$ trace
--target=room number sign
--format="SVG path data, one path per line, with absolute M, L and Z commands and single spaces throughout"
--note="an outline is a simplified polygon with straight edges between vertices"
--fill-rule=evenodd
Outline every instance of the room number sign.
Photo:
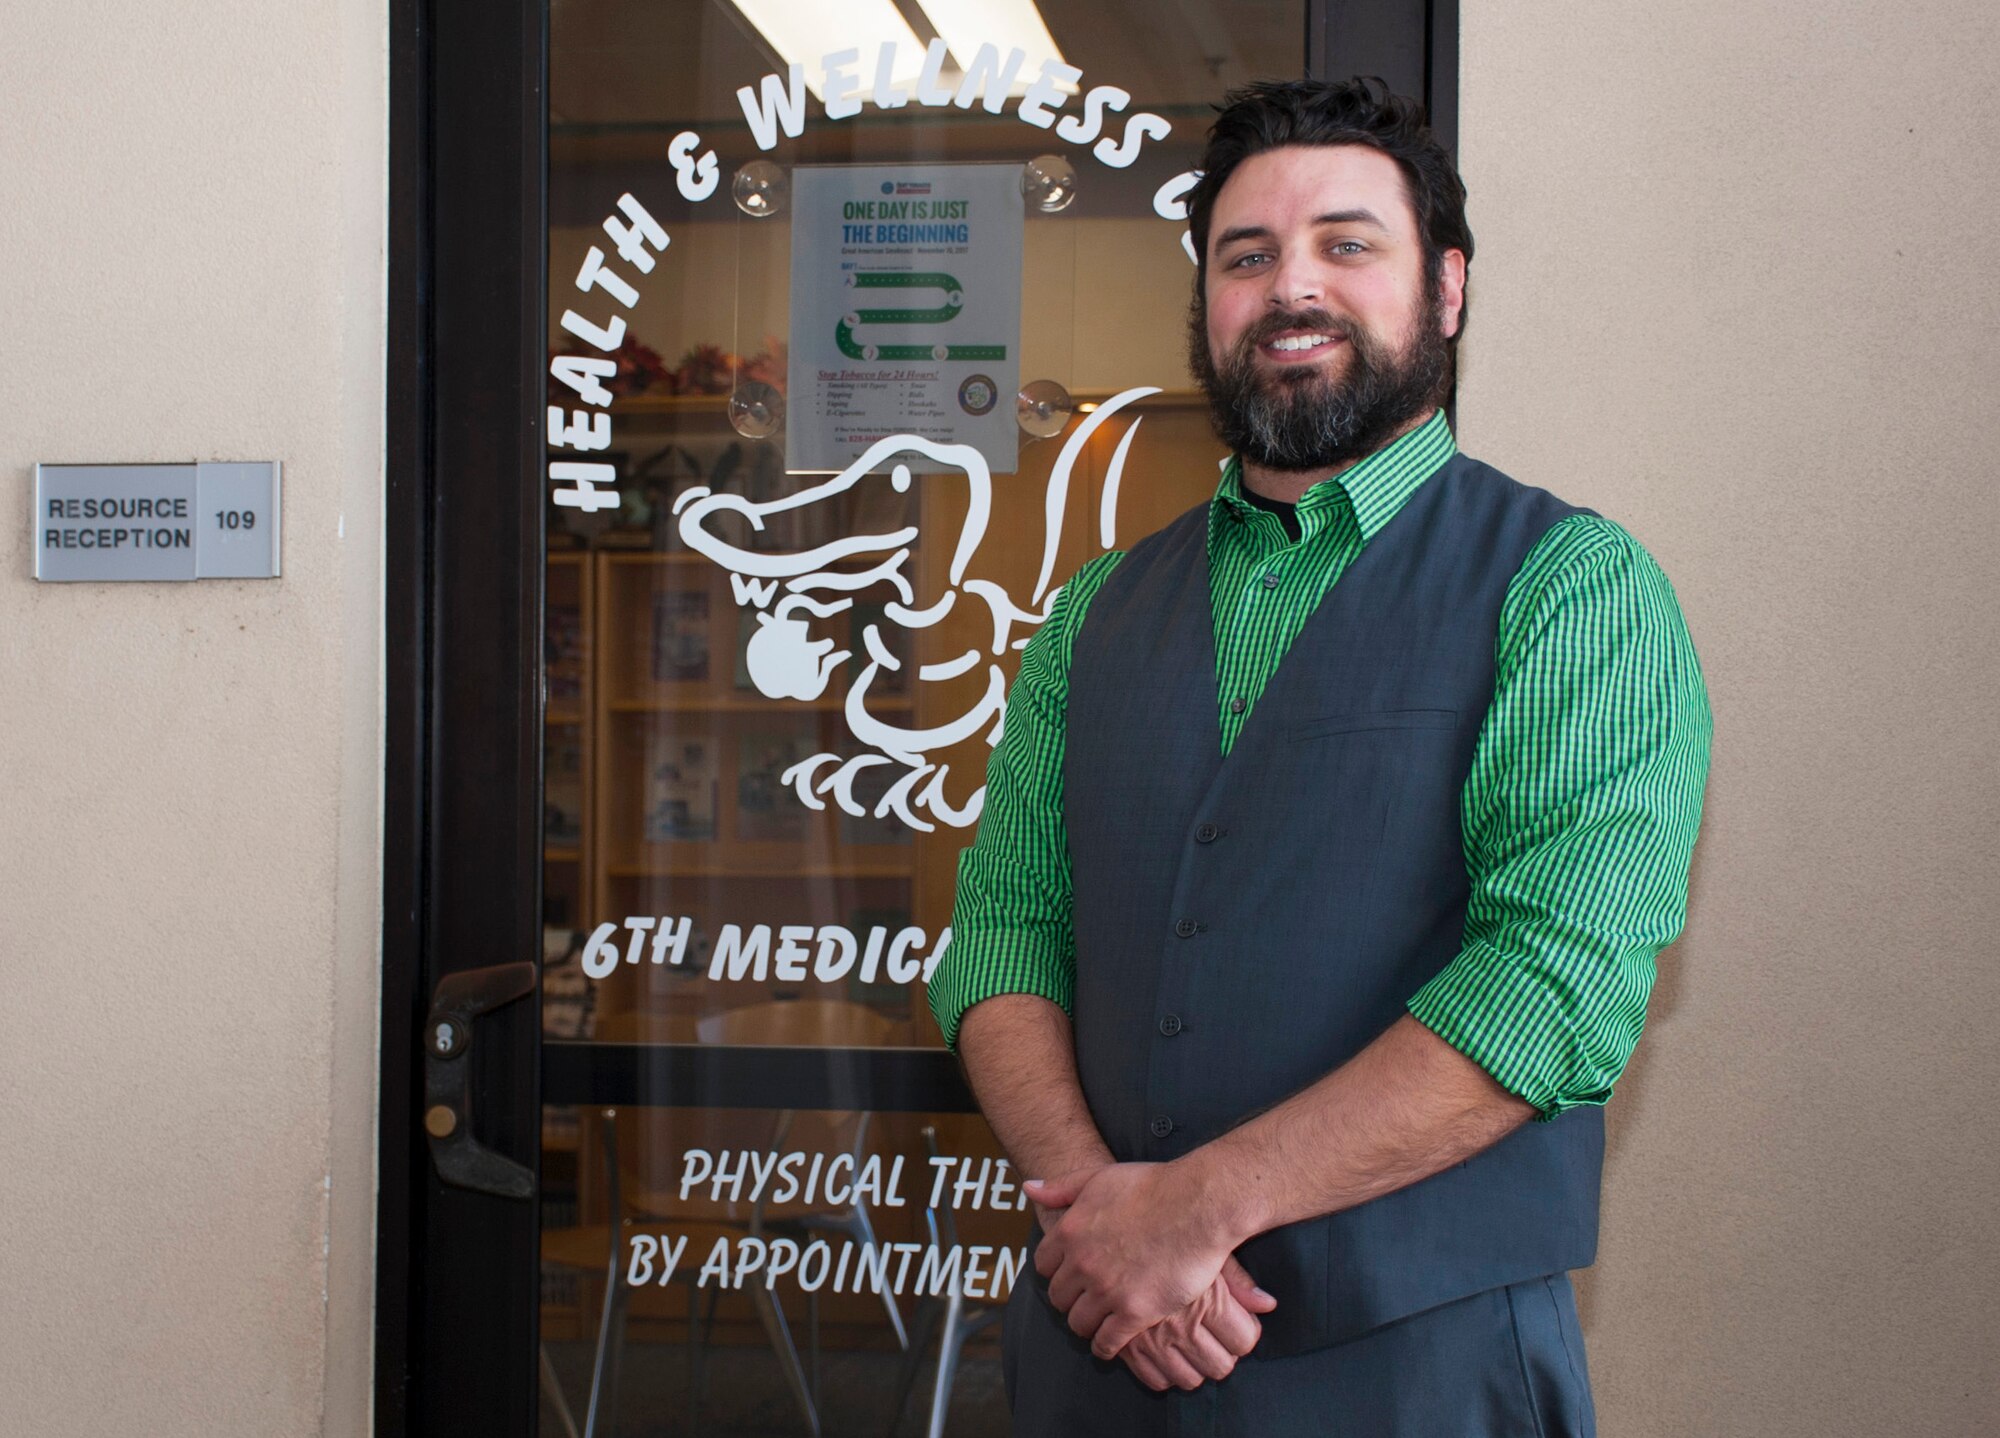
M 280 463 L 270 461 L 169 464 L 40 464 L 36 465 L 33 529 L 36 579 L 46 581 L 175 581 L 215 578 L 276 578 L 280 572 Z

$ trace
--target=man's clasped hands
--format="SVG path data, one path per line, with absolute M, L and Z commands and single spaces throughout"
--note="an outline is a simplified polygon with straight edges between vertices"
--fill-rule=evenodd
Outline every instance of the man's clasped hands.
M 1194 1390 L 1205 1380 L 1222 1380 L 1254 1348 L 1262 1330 L 1257 1316 L 1277 1306 L 1235 1259 L 1233 1249 L 1248 1236 L 1191 1179 L 1179 1163 L 1103 1163 L 1025 1185 L 1029 1199 L 1037 1205 L 1044 1233 L 1036 1255 L 1036 1269 L 1049 1280 L 1049 1299 L 1100 1359 L 1120 1358 L 1148 1388 Z

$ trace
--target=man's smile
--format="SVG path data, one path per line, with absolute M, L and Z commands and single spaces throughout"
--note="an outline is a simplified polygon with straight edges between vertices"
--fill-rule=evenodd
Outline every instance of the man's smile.
M 1290 365 L 1311 362 L 1331 352 L 1345 341 L 1339 336 L 1325 331 L 1303 330 L 1288 330 L 1259 344 L 1259 352 L 1274 363 Z

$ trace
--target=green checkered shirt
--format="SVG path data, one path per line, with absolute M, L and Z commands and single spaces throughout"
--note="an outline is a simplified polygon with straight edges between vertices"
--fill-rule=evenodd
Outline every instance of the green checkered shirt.
M 1592 515 L 1571 515 L 1545 533 L 1510 584 L 1497 625 L 1495 688 L 1462 797 L 1461 818 L 1470 894 L 1461 952 L 1407 1002 L 1412 1015 L 1549 1118 L 1577 1104 L 1604 1104 L 1639 1038 L 1658 953 L 1680 933 L 1708 763 L 1711 719 L 1697 659 L 1671 586 L 1649 554 L 1619 525 Z M 952 1047 L 966 1009 L 1004 992 L 1034 994 L 1071 1009 L 1075 970 L 1069 861 L 1061 807 L 1069 660 L 1089 603 L 1122 555 L 1108 552 L 1080 570 L 1057 596 L 1047 621 L 1026 647 L 994 754 L 977 839 L 961 855 L 951 942 L 929 986 L 931 1008 Z M 1209 513 L 1208 541 L 1222 745 L 1226 755 L 1301 626 L 1358 553 L 1456 449 L 1443 412 L 1302 497 L 1296 509 L 1302 537 L 1292 542 L 1278 516 L 1245 500 L 1238 463 L 1227 464 Z

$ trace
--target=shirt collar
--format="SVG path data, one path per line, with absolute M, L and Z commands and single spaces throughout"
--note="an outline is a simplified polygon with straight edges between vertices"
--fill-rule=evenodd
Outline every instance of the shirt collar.
M 1364 544 L 1389 522 L 1415 490 L 1457 452 L 1454 438 L 1441 408 L 1424 423 L 1340 473 L 1309 488 L 1299 501 L 1301 516 L 1345 499 L 1351 506 Z M 1230 509 L 1246 519 L 1258 511 L 1244 496 L 1240 458 L 1233 454 L 1225 464 L 1215 498 L 1216 507 Z

